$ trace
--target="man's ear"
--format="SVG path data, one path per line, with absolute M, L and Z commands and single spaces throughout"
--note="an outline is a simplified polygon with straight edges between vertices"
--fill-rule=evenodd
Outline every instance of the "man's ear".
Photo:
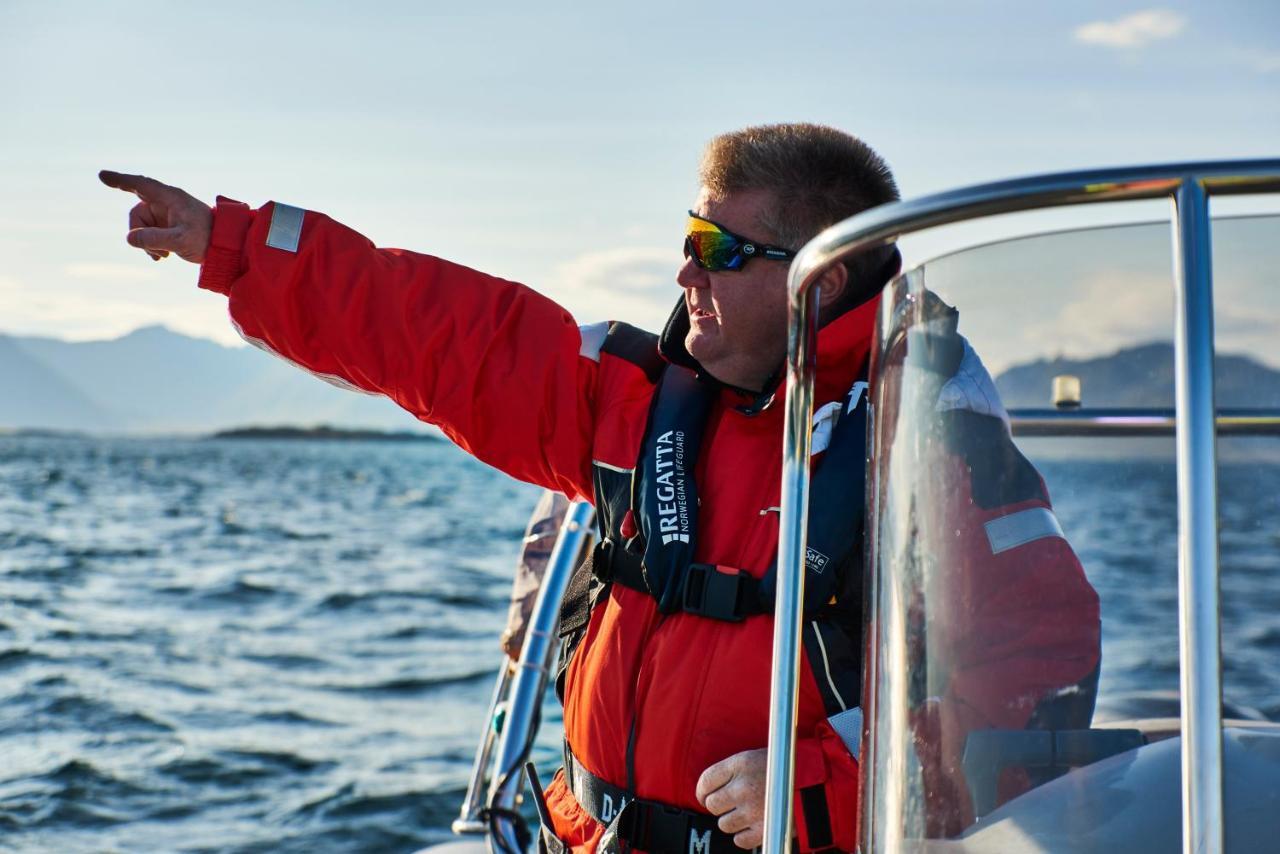
M 836 263 L 827 269 L 819 279 L 817 283 L 819 289 L 819 314 L 821 322 L 825 322 L 830 308 L 838 303 L 845 295 L 850 283 L 848 269 L 844 263 Z

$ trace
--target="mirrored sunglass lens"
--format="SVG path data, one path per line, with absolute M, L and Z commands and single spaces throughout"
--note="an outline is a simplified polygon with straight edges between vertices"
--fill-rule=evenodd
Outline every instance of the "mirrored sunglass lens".
M 736 252 L 737 243 L 736 239 L 722 231 L 713 224 L 694 218 L 690 220 L 687 242 L 689 250 L 703 267 L 710 270 L 734 269 L 741 264 L 741 256 Z

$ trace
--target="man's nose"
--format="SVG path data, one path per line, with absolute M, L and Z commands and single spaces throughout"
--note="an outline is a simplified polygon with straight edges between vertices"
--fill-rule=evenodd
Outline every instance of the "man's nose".
M 684 263 L 678 272 L 677 281 L 682 288 L 704 288 L 709 286 L 709 278 L 707 271 L 697 266 L 691 257 L 686 257 Z

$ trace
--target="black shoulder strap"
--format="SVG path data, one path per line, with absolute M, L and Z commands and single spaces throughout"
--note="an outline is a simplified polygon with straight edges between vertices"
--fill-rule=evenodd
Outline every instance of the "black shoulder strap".
M 649 381 L 656 384 L 662 376 L 666 363 L 658 349 L 658 336 L 626 323 L 616 321 L 611 323 L 600 351 L 637 365 L 645 374 Z

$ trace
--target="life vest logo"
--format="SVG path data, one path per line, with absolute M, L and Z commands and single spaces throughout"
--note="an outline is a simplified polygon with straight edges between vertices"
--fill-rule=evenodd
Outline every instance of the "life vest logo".
M 685 443 L 685 432 L 678 430 L 670 430 L 658 436 L 656 444 L 656 476 L 654 485 L 659 521 L 659 532 L 665 545 L 675 541 L 689 543 L 691 525 L 688 501 Z
M 830 560 L 828 556 L 813 548 L 807 548 L 806 553 L 806 566 L 808 570 L 820 575 L 823 573 Z
M 607 793 L 603 793 L 600 808 L 600 821 L 606 825 L 611 823 L 615 817 L 621 813 L 625 808 L 628 802 L 625 796 L 620 796 L 618 805 L 614 804 L 612 796 Z
M 869 393 L 869 383 L 862 381 L 858 381 L 853 384 L 848 395 L 848 402 L 846 408 L 846 412 L 853 412 L 860 404 Z

